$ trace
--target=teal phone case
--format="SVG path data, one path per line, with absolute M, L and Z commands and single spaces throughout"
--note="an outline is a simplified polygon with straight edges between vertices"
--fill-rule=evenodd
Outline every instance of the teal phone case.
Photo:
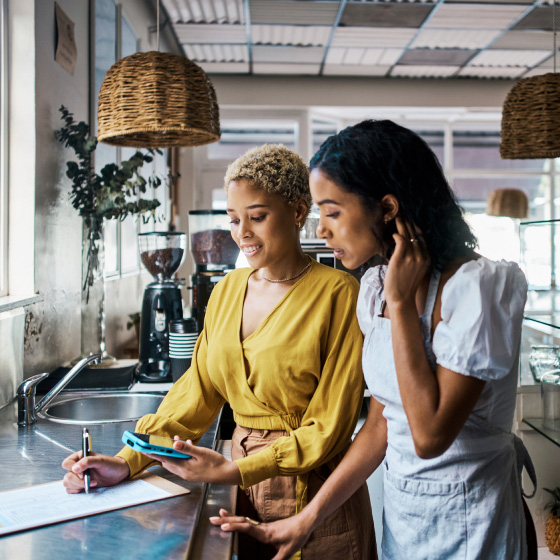
M 137 452 L 154 454 L 183 459 L 190 459 L 192 456 L 177 451 L 171 447 L 168 447 L 147 442 L 140 438 L 136 433 L 127 430 L 123 433 L 122 440 L 123 442 Z M 144 435 L 150 437 L 149 433 Z M 172 443 L 174 440 L 168 440 Z

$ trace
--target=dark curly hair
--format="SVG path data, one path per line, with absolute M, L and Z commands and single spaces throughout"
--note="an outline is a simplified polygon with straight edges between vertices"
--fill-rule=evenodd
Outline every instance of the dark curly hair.
M 388 120 L 366 120 L 329 137 L 321 146 L 310 162 L 310 170 L 317 168 L 343 189 L 360 197 L 366 206 L 373 211 L 378 207 L 382 198 L 388 194 L 394 195 L 400 204 L 399 215 L 406 219 L 421 232 L 433 267 L 441 271 L 448 262 L 456 258 L 471 255 L 478 242 L 461 215 L 462 211 L 447 181 L 437 158 L 425 141 L 412 131 Z M 394 250 L 392 235 L 396 230 L 394 220 L 384 229 L 382 243 L 386 250 L 385 258 L 389 258 Z

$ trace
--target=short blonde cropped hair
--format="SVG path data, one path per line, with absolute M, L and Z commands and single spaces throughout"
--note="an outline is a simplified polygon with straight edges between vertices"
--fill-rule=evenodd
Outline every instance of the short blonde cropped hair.
M 276 194 L 282 196 L 291 206 L 303 197 L 308 203 L 308 213 L 311 209 L 312 201 L 309 186 L 309 174 L 308 167 L 300 156 L 282 145 L 266 145 L 251 149 L 228 166 L 224 181 L 224 187 L 227 191 L 230 182 L 244 179 L 256 188 L 262 189 L 269 194 Z

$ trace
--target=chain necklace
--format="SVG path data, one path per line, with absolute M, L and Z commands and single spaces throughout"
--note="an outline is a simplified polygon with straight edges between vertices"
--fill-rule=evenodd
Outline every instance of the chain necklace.
M 277 279 L 270 279 L 263 275 L 262 273 L 262 278 L 267 281 L 271 283 L 282 283 L 290 281 L 295 279 L 301 276 L 309 269 L 312 264 L 312 263 L 311 259 L 310 262 L 298 273 L 296 275 L 289 278 L 276 280 Z

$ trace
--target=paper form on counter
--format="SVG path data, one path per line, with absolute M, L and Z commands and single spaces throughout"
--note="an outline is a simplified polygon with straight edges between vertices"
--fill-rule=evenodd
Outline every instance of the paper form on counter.
M 154 501 L 189 493 L 189 490 L 151 473 L 145 473 L 136 479 L 123 482 L 116 486 L 105 488 L 92 488 L 89 494 L 67 494 L 62 481 L 2 492 L 0 494 L 0 535 L 11 533 L 69 520 Z

